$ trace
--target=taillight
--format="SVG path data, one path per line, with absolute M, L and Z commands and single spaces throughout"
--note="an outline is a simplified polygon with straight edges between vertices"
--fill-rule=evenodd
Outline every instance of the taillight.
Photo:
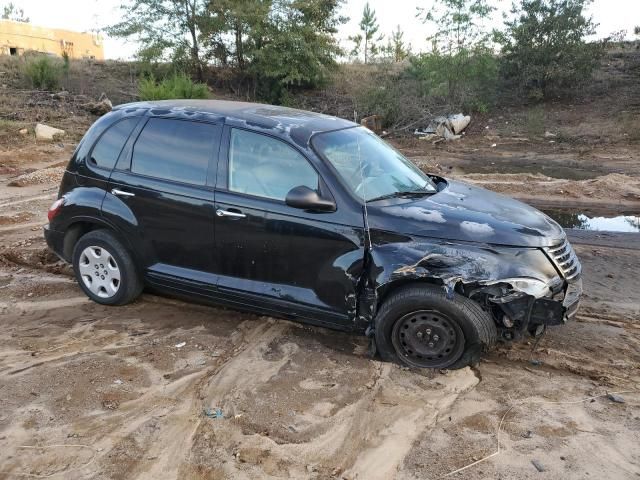
M 57 199 L 51 206 L 48 211 L 48 220 L 51 221 L 59 212 L 60 208 L 64 205 L 65 201 L 65 197 L 60 197 L 62 198 Z

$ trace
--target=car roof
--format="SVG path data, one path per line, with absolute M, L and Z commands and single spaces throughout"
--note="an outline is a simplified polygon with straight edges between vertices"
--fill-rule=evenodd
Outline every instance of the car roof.
M 319 113 L 279 106 L 265 104 L 222 100 L 163 100 L 161 101 L 137 102 L 117 106 L 113 110 L 130 109 L 146 109 L 156 115 L 179 114 L 191 115 L 198 113 L 224 117 L 226 124 L 265 131 L 289 138 L 301 146 L 307 146 L 311 137 L 316 133 L 331 131 L 358 126 L 354 122 Z

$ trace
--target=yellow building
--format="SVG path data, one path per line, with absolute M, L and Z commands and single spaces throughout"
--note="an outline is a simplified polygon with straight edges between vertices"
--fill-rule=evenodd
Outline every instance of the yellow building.
M 35 51 L 51 55 L 62 56 L 66 51 L 70 58 L 79 58 L 104 59 L 103 45 L 101 36 L 97 34 L 76 32 L 72 31 L 35 26 L 28 23 L 5 20 L 0 20 L 0 55 L 21 55 L 26 51 Z

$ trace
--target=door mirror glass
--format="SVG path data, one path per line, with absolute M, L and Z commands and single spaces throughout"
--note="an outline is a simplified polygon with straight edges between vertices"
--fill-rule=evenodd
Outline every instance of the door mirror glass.
M 331 200 L 321 198 L 317 191 L 305 186 L 297 186 L 290 190 L 286 196 L 285 203 L 290 207 L 306 210 L 326 212 L 332 212 L 336 210 L 336 204 Z

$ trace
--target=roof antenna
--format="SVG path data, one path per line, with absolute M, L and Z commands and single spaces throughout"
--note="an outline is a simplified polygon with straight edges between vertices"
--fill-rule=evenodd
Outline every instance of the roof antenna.
M 371 240 L 370 230 L 369 226 L 367 204 L 367 197 L 365 187 L 363 167 L 359 137 L 359 135 L 356 135 L 356 139 L 358 155 L 359 166 L 361 179 L 362 193 L 364 204 L 364 226 L 366 235 L 365 240 L 366 242 L 365 247 L 371 251 L 373 247 Z

